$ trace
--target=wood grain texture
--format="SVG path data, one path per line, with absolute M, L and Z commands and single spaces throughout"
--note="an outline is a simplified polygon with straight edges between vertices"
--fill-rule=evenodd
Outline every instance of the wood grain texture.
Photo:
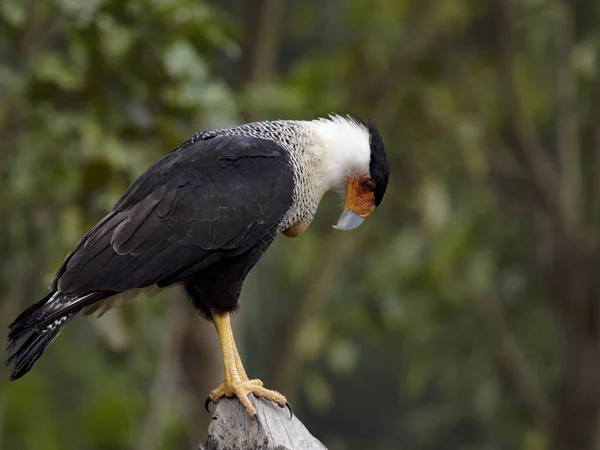
M 220 401 L 213 415 L 213 421 L 209 427 L 206 445 L 200 445 L 199 450 L 246 450 L 250 449 L 271 450 L 326 450 L 326 448 L 320 441 L 313 437 L 303 424 L 294 416 L 290 418 L 290 411 L 280 407 L 272 402 L 250 395 L 251 402 L 256 405 L 259 420 L 252 420 L 238 400 L 226 398 Z

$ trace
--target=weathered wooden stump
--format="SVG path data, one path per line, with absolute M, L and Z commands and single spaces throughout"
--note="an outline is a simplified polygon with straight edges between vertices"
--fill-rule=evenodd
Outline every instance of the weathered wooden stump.
M 328 450 L 321 442 L 312 436 L 302 423 L 294 416 L 290 417 L 289 409 L 280 407 L 274 403 L 251 395 L 250 399 L 256 407 L 259 419 L 255 420 L 250 419 L 245 409 L 238 400 L 225 398 L 220 401 L 213 414 L 213 420 L 208 430 L 208 438 L 205 446 L 200 445 L 200 450 L 294 450 Z

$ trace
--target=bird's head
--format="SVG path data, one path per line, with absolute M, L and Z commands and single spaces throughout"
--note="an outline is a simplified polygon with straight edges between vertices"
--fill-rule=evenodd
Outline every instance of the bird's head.
M 319 138 L 323 146 L 325 156 L 324 161 L 329 180 L 330 189 L 345 191 L 345 201 L 344 210 L 334 228 L 341 230 L 350 230 L 359 226 L 375 209 L 381 203 L 387 187 L 389 175 L 389 165 L 382 137 L 375 123 L 369 120 L 365 121 L 355 117 L 332 115 L 327 119 L 320 119 L 316 121 Z

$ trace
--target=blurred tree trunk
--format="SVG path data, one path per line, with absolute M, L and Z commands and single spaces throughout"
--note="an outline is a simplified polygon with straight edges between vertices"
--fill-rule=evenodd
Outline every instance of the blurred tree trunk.
M 161 349 L 155 377 L 150 393 L 150 400 L 136 448 L 143 450 L 159 449 L 163 443 L 165 430 L 169 419 L 169 412 L 177 407 L 184 411 L 182 418 L 187 431 L 186 442 L 182 445 L 182 449 L 197 448 L 197 442 L 202 439 L 212 417 L 203 409 L 204 401 L 210 391 L 218 385 L 222 376 L 220 371 L 221 361 L 217 335 L 211 323 L 200 318 L 183 293 L 175 289 L 170 293 L 173 297 L 169 312 L 169 326 Z
M 223 381 L 223 366 L 218 336 L 212 323 L 203 318 L 188 304 L 186 308 L 187 315 L 183 325 L 186 331 L 180 357 L 180 365 L 182 372 L 182 392 L 189 401 L 189 412 L 186 418 L 188 425 L 190 442 L 196 445 L 200 437 L 204 438 L 203 434 L 211 419 L 211 415 L 204 410 L 204 402 L 211 390 Z
M 155 376 L 150 392 L 149 406 L 143 422 L 137 448 L 141 450 L 155 450 L 160 448 L 165 427 L 168 417 L 169 405 L 176 391 L 176 381 L 179 377 L 179 371 L 176 363 L 179 357 L 185 333 L 185 328 L 181 327 L 181 322 L 184 318 L 184 310 L 180 302 L 172 302 L 169 309 L 169 319 L 168 330 L 165 336 L 160 353 Z
M 293 404 L 297 398 L 293 387 L 299 385 L 297 377 L 302 361 L 299 355 L 300 345 L 299 340 L 302 330 L 321 310 L 332 290 L 343 266 L 341 262 L 348 256 L 356 245 L 355 241 L 346 236 L 338 234 L 337 236 L 331 236 L 331 243 L 325 256 L 316 267 L 311 279 L 313 280 L 304 297 L 299 300 L 290 324 L 283 330 L 274 330 L 271 342 L 279 342 L 278 348 L 274 350 L 277 356 L 274 371 L 274 387 L 287 395 L 288 400 Z
M 540 231 L 536 236 L 540 253 L 540 271 L 543 275 L 551 306 L 555 309 L 564 347 L 558 350 L 563 355 L 562 378 L 553 406 L 547 432 L 550 447 L 554 450 L 593 450 L 597 448 L 600 405 L 600 284 L 599 280 L 600 252 L 597 244 L 599 236 L 597 224 L 593 220 L 586 224 L 584 219 L 591 217 L 597 200 L 592 194 L 590 204 L 585 205 L 584 186 L 595 183 L 583 183 L 582 151 L 578 111 L 577 82 L 573 67 L 574 34 L 571 5 L 557 1 L 551 5 L 555 14 L 554 38 L 556 123 L 555 128 L 556 159 L 542 144 L 534 125 L 525 112 L 524 101 L 517 85 L 515 59 L 518 47 L 517 37 L 514 28 L 515 19 L 512 9 L 516 3 L 510 0 L 494 0 L 492 4 L 497 27 L 498 61 L 498 73 L 510 111 L 511 125 L 526 169 L 532 176 L 530 187 L 533 192 L 521 197 L 532 199 L 541 197 L 544 201 L 527 204 L 527 208 Z M 536 415 L 536 409 L 530 408 L 531 414 Z
M 586 243 L 573 241 L 564 237 L 553 236 L 555 243 L 555 249 L 548 273 L 549 290 L 558 312 L 558 319 L 561 326 L 564 339 L 564 369 L 563 378 L 555 404 L 555 415 L 551 433 L 553 450 L 577 449 L 592 450 L 597 448 L 600 405 L 600 356 L 599 327 L 600 284 L 598 278 L 598 270 L 600 266 L 600 252 Z
M 600 284 L 599 280 L 600 252 L 597 244 L 599 235 L 597 224 L 593 222 L 585 223 L 598 199 L 592 195 L 590 204 L 585 205 L 582 159 L 582 147 L 579 136 L 580 128 L 578 89 L 576 76 L 573 66 L 575 41 L 573 12 L 569 4 L 556 1 L 554 6 L 557 12 L 554 36 L 556 67 L 555 79 L 556 125 L 556 139 L 559 165 L 557 211 L 560 227 L 554 234 L 553 260 L 549 272 L 549 291 L 561 317 L 565 348 L 563 383 L 560 388 L 553 427 L 554 435 L 554 448 L 558 450 L 571 449 L 593 450 L 598 447 L 598 422 L 600 410 Z
M 263 83 L 268 80 L 272 73 L 276 59 L 284 3 L 277 0 L 248 0 L 243 2 L 244 20 L 244 37 L 242 41 L 242 53 L 236 83 L 239 88 L 247 83 Z
M 284 2 L 277 0 L 245 0 L 243 4 L 244 23 L 242 41 L 242 53 L 234 83 L 236 90 L 241 91 L 254 85 L 259 86 L 265 84 L 271 76 L 275 67 L 276 60 L 280 39 L 280 32 L 284 6 Z M 241 113 L 242 122 L 256 120 L 253 105 L 244 104 Z
M 586 197 L 591 200 L 589 205 L 585 205 L 582 159 L 582 148 L 579 137 L 578 90 L 576 76 L 573 69 L 574 27 L 573 13 L 569 5 L 556 2 L 557 14 L 555 31 L 557 130 L 556 135 L 560 172 L 558 205 L 563 230 L 558 230 L 554 242 L 553 260 L 548 278 L 553 299 L 557 306 L 562 323 L 565 346 L 564 377 L 557 403 L 554 430 L 554 448 L 592 450 L 598 447 L 598 421 L 600 413 L 600 259 L 597 224 L 593 220 L 585 225 L 585 218 L 594 215 L 587 213 L 595 208 L 594 203 L 600 200 L 593 195 Z

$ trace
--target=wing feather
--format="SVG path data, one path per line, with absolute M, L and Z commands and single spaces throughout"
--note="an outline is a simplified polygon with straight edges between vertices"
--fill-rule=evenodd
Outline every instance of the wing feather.
M 249 250 L 268 233 L 272 233 L 291 205 L 293 196 L 293 171 L 287 152 L 272 141 L 241 137 L 220 137 L 185 145 L 168 155 L 149 169 L 126 191 L 110 213 L 80 241 L 76 250 L 68 257 L 57 276 L 57 287 L 63 292 L 77 294 L 98 290 L 109 290 L 117 292 L 158 284 L 162 286 L 185 280 L 190 275 L 224 258 L 241 254 Z
M 146 241 L 151 234 L 159 227 L 161 222 L 159 217 L 153 213 L 154 208 L 161 201 L 158 199 L 150 199 L 139 203 L 130 211 L 124 214 L 128 218 L 113 230 L 110 244 L 116 253 L 120 255 L 126 255 L 130 254 Z

